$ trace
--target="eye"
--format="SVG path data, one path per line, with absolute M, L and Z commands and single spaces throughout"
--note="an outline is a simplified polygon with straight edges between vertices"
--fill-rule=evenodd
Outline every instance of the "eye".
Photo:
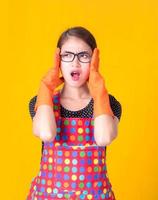
M 70 53 L 66 53 L 61 55 L 63 59 L 64 58 L 70 58 L 74 55 Z
M 81 62 L 85 62 L 85 63 L 90 61 L 90 55 L 89 54 L 85 52 L 81 52 L 80 54 L 79 52 L 79 59 Z
M 82 53 L 81 52 L 80 57 L 85 58 L 85 59 L 90 57 L 88 53 Z

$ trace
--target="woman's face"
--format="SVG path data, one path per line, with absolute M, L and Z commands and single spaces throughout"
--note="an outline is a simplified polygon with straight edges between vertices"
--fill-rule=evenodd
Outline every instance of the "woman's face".
M 60 54 L 62 55 L 61 58 L 61 66 L 60 64 L 62 74 L 64 78 L 66 84 L 68 84 L 71 86 L 75 87 L 79 87 L 83 85 L 87 80 L 89 76 L 90 66 L 90 62 L 87 62 L 91 59 L 92 53 L 92 51 L 89 45 L 83 41 L 83 40 L 73 36 L 68 38 L 63 45 L 62 45 Z M 79 53 L 78 57 L 73 55 L 74 54 L 72 53 L 77 54 Z M 65 61 L 70 61 L 68 62 L 63 62 Z

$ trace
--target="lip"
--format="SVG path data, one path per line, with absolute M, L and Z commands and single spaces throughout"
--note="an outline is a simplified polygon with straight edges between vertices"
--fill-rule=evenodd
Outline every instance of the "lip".
M 80 73 L 79 74 L 80 76 L 81 72 L 80 70 L 75 70 L 75 69 L 71 71 L 70 74 L 70 76 L 72 72 Z

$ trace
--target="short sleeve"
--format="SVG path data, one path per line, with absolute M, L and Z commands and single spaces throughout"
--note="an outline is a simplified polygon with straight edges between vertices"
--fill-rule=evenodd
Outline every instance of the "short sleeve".
M 37 97 L 38 96 L 34 96 L 29 102 L 29 112 L 32 119 L 33 119 L 34 115 L 35 117 L 35 113 L 34 109 Z
M 117 100 L 116 99 L 113 95 L 109 94 L 110 105 L 112 110 L 114 114 L 119 120 L 120 121 L 122 113 L 122 107 L 119 101 Z
M 37 98 L 37 96 L 34 96 L 29 102 L 29 112 L 32 119 L 33 119 L 34 115 L 35 117 L 35 113 L 34 109 Z M 42 146 L 41 153 L 43 153 L 44 147 L 44 143 L 42 140 Z M 42 160 L 42 157 L 41 158 Z

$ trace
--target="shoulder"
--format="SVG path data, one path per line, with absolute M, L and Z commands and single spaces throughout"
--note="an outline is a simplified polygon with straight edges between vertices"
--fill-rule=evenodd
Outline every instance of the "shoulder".
M 32 119 L 33 119 L 34 115 L 35 117 L 35 113 L 34 109 L 37 98 L 37 95 L 33 96 L 29 101 L 29 112 Z
M 29 112 L 32 119 L 34 118 L 32 117 L 34 117 L 36 113 L 35 110 L 34 110 L 37 98 L 37 95 L 36 95 L 32 97 L 31 98 L 29 101 Z M 59 90 L 55 91 L 52 97 L 52 100 L 54 104 L 58 104 L 59 102 L 59 91 L 57 91 Z
M 115 97 L 111 94 L 109 94 L 110 105 L 115 116 L 120 120 L 121 119 L 122 111 L 122 106 L 118 99 L 115 98 L 117 97 Z
M 33 96 L 29 101 L 29 106 L 35 104 L 35 103 L 37 99 L 37 95 Z

